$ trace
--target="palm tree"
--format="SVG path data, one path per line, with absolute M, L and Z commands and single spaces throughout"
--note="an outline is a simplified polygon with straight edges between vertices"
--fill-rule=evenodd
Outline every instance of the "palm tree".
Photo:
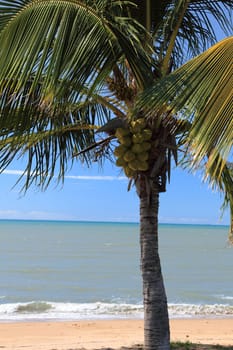
M 222 165 L 232 145 L 232 119 L 224 119 L 223 109 L 228 113 L 232 108 L 232 91 L 226 86 L 233 81 L 226 78 L 231 69 L 226 57 L 232 57 L 232 37 L 183 66 L 185 61 L 199 54 L 216 41 L 214 27 L 211 23 L 209 13 L 225 31 L 230 29 L 228 12 L 233 8 L 232 1 L 207 1 L 195 0 L 159 1 L 69 0 L 63 1 L 27 0 L 9 1 L 0 1 L 0 167 L 2 171 L 17 157 L 27 157 L 26 161 L 24 190 L 34 183 L 44 189 L 58 172 L 58 180 L 63 180 L 69 164 L 79 159 L 89 165 L 93 160 L 101 162 L 105 158 L 112 160 L 123 169 L 129 180 L 129 188 L 134 183 L 140 200 L 140 224 L 141 268 L 143 280 L 145 350 L 169 349 L 169 326 L 167 302 L 160 262 L 158 244 L 158 221 L 159 193 L 166 191 L 166 183 L 169 178 L 172 158 L 177 164 L 179 149 L 196 166 L 204 165 L 207 172 L 217 181 L 223 172 Z M 215 83 L 212 72 L 220 64 L 222 68 L 218 86 L 219 95 L 214 91 Z M 200 104 L 191 103 L 190 96 L 194 96 L 197 90 Z M 217 102 L 211 105 L 212 109 L 204 108 L 213 95 Z M 219 118 L 211 125 L 213 110 Z M 205 125 L 205 132 L 199 134 L 200 122 Z M 206 131 L 214 135 L 209 142 L 205 135 Z M 218 169 L 218 177 L 213 170 L 214 161 Z M 227 101 L 227 107 L 221 97 L 222 91 Z M 211 52 L 213 59 L 205 59 Z M 218 121 L 222 129 L 215 127 Z M 224 49 L 219 55 L 219 47 Z M 202 82 L 205 75 L 206 83 Z

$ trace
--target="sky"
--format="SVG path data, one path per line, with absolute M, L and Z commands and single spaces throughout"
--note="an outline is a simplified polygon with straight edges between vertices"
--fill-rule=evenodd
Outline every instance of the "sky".
M 21 191 L 23 182 L 15 185 L 23 168 L 17 163 L 9 167 L 5 172 L 0 175 L 0 189 L 1 193 L 0 210 L 0 219 L 58 220 L 93 221 L 134 222 L 139 222 L 139 202 L 134 186 L 128 191 L 128 179 L 121 173 L 120 169 L 107 162 L 101 170 L 95 164 L 89 170 L 77 162 L 74 166 L 66 175 L 64 184 L 57 185 L 53 183 L 44 193 L 35 187 L 31 187 L 25 195 Z M 194 175 L 175 167 L 172 172 L 171 182 L 167 187 L 167 192 L 160 195 L 159 223 L 167 223 L 228 225 L 230 221 L 229 210 L 225 211 L 222 218 L 220 209 L 223 199 L 220 194 L 211 190 L 208 186 L 202 182 L 200 175 Z
M 77 162 L 67 174 L 63 185 L 51 185 L 44 193 L 32 186 L 26 194 L 22 194 L 21 189 L 23 184 L 22 182 L 15 186 L 20 174 L 24 168 L 19 161 L 9 166 L 5 172 L 0 175 L 0 219 L 55 220 L 96 221 L 131 222 L 139 222 L 139 202 L 134 187 L 128 192 L 128 181 L 118 168 L 109 163 L 104 164 L 103 169 L 99 169 L 95 163 L 89 170 Z M 197 224 L 229 225 L 230 221 L 230 215 L 227 209 L 222 216 L 221 206 L 223 201 L 223 196 L 211 190 L 208 185 L 203 183 L 200 176 L 191 174 L 178 168 L 174 168 L 172 172 L 171 183 L 167 185 L 167 192 L 160 194 L 159 223 L 166 223 Z M 224 34 L 218 31 L 218 41 L 223 38 Z

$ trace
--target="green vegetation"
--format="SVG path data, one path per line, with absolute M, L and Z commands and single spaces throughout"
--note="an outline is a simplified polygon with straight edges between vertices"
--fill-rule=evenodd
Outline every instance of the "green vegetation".
M 233 350 L 233 346 L 214 345 L 201 344 L 197 344 L 189 342 L 172 342 L 171 345 L 171 350 Z
M 179 341 L 177 342 L 171 342 L 171 350 L 233 350 L 233 345 L 226 346 L 222 345 L 218 345 L 202 344 L 197 343 L 199 344 L 188 342 L 190 341 L 184 342 Z M 119 349 L 118 350 L 143 350 L 143 346 L 138 344 L 132 347 L 122 347 Z M 107 349 L 110 350 L 115 350 L 117 349 Z

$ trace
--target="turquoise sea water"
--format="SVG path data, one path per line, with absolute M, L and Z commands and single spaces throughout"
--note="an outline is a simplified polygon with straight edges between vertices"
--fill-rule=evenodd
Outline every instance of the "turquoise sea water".
M 143 317 L 139 246 L 139 225 L 132 223 L 63 222 L 55 221 L 2 221 L 0 223 L 0 321 L 11 321 L 29 319 L 87 319 L 100 318 Z M 170 317 L 233 317 L 233 249 L 227 243 L 228 226 L 179 225 L 161 224 L 159 230 L 161 259 L 168 299 Z

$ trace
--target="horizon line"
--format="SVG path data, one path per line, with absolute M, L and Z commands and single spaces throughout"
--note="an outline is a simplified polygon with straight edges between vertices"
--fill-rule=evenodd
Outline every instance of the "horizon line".
M 122 224 L 135 224 L 139 225 L 141 223 L 138 221 L 116 221 L 110 220 L 106 221 L 100 220 L 75 220 L 69 219 L 71 220 L 63 219 L 15 219 L 17 218 L 9 219 L 5 218 L 0 218 L 0 221 L 32 221 L 37 222 L 35 221 L 44 222 L 61 222 L 80 223 L 103 223 Z M 222 226 L 227 227 L 230 225 L 226 224 L 221 224 L 201 223 L 190 223 L 170 222 L 160 222 L 157 224 L 162 225 L 176 225 L 203 226 Z

